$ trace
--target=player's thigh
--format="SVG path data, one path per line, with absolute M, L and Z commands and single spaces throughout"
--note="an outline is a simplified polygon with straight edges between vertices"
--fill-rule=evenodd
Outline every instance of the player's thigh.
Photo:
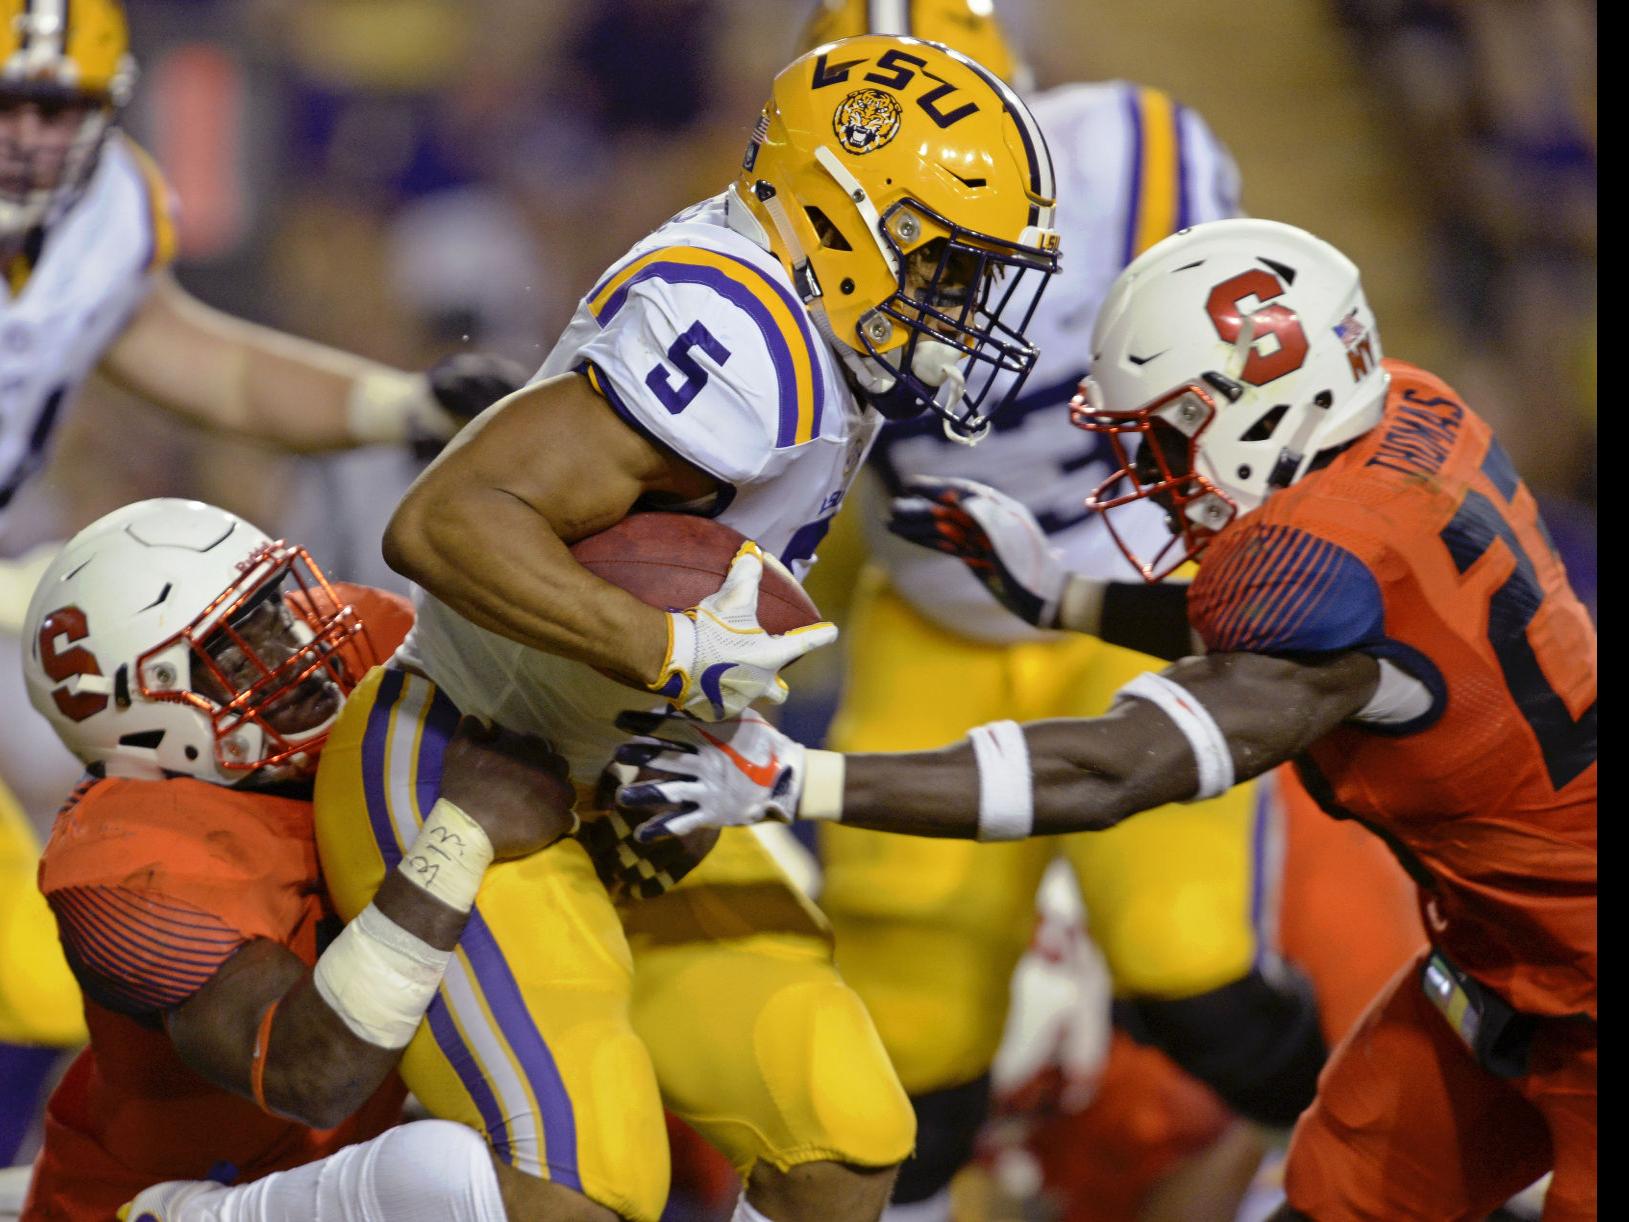
M 914 1115 L 864 1006 L 834 968 L 829 933 L 817 910 L 793 887 L 749 830 L 726 830 L 712 854 L 681 886 L 661 897 L 632 905 L 623 913 L 636 963 L 633 1002 L 634 1025 L 650 1049 L 666 1104 L 729 1157 L 744 1176 L 761 1161 L 781 1169 L 824 1160 L 884 1168 L 906 1157 L 914 1145 Z
M 1597 1217 L 1597 1034 L 1595 1024 L 1581 1020 L 1564 1020 L 1543 1025 L 1535 1039 L 1530 1060 L 1530 1072 L 1518 1088 L 1539 1110 L 1550 1133 L 1554 1164 L 1552 1181 L 1546 1193 L 1545 1222 L 1572 1222 Z
M 0 781 L 0 1042 L 71 1048 L 88 1040 L 79 990 L 63 956 L 54 917 L 37 884 L 40 848 L 29 822 Z
M 1485 1071 L 1424 997 L 1419 980 L 1420 958 L 1401 970 L 1335 1051 L 1320 1080 L 1318 1097 L 1296 1125 L 1287 1160 L 1286 1189 L 1292 1207 L 1322 1222 L 1381 1222 L 1481 1218 L 1543 1174 L 1551 1163 L 1550 1140 L 1541 1114 L 1508 1084 Z
M 491 867 L 439 992 L 402 1061 L 403 1080 L 434 1114 L 479 1129 L 502 1163 L 575 1190 L 632 1219 L 659 1216 L 668 1182 L 665 1130 L 650 1060 L 627 1015 L 632 966 L 619 921 L 581 845 L 568 840 L 535 855 Z M 458 720 L 457 710 L 425 679 L 377 669 L 353 693 L 326 745 L 317 786 L 317 831 L 325 878 L 340 914 L 349 919 L 367 903 L 388 869 L 394 868 L 439 792 L 442 751 Z

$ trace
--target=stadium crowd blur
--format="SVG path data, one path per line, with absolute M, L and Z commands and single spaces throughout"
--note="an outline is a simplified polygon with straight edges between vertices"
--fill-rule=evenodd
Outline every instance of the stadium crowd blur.
M 132 9 L 133 45 L 144 72 L 126 123 L 160 162 L 181 200 L 180 279 L 210 304 L 409 368 L 462 348 L 494 350 L 535 368 L 594 276 L 656 222 L 730 178 L 771 74 L 788 59 L 811 0 L 602 0 L 572 5 L 521 0 L 146 0 Z M 1575 584 L 1593 610 L 1595 597 L 1595 6 L 1582 0 L 1333 0 L 1311 5 L 1218 6 L 1203 0 L 997 0 L 1040 85 L 1123 76 L 1164 88 L 1201 111 L 1240 161 L 1247 211 L 1305 225 L 1349 251 L 1363 269 L 1389 352 L 1437 368 L 1495 423 L 1542 503 Z M 20 498 L 8 551 L 61 539 L 117 505 L 144 495 L 196 495 L 307 543 L 337 577 L 400 587 L 378 556 L 377 536 L 416 462 L 398 450 L 302 461 L 207 437 L 97 384 L 67 424 L 48 474 Z M 43 726 L 0 747 L 0 768 L 42 823 L 75 774 Z M 839 575 L 852 569 L 857 532 L 838 532 L 815 596 L 841 619 Z M 820 719 L 838 668 L 803 672 L 804 718 Z M 22 697 L 9 637 L 0 679 Z

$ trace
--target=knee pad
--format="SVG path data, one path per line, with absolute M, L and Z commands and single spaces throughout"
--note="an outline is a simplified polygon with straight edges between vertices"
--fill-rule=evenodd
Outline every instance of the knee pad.
M 1181 999 L 1135 998 L 1115 1002 L 1115 1020 L 1134 1040 L 1157 1047 L 1190 1074 L 1207 1084 L 1239 1115 L 1265 1126 L 1287 1129 L 1312 1101 L 1327 1049 L 1321 1034 L 1316 1003 L 1310 984 L 1298 968 L 1276 960 L 1232 983 L 1196 996 Z
M 954 1176 L 972 1157 L 975 1140 L 989 1109 L 991 1085 L 990 1075 L 986 1074 L 969 1083 L 947 1089 L 915 1096 L 911 1099 L 917 1118 L 917 1145 L 914 1155 L 901 1164 L 891 1199 L 896 1204 L 909 1204 L 929 1199 L 947 1187 Z
M 386 1218 L 423 1222 L 437 1218 L 495 1220 L 505 1216 L 488 1146 L 479 1134 L 461 1124 L 434 1118 L 402 1124 L 373 1140 L 365 1165 L 355 1168 L 355 1177 L 346 1187 L 379 1202 Z

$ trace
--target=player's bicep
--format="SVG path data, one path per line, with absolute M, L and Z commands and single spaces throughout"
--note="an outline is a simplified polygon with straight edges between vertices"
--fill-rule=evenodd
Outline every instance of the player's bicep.
M 269 939 L 257 938 L 241 946 L 188 1000 L 165 1015 L 165 1028 L 181 1059 L 196 1072 L 217 1085 L 240 1094 L 249 1094 L 252 1058 L 260 1020 L 269 1005 L 280 998 L 307 972 L 304 963 L 290 949 Z
M 1355 651 L 1294 657 L 1247 653 L 1220 653 L 1180 660 L 1161 673 L 1202 705 L 1227 740 L 1237 780 L 1247 780 L 1295 756 L 1360 711 L 1373 696 L 1381 675 L 1378 661 L 1369 654 Z

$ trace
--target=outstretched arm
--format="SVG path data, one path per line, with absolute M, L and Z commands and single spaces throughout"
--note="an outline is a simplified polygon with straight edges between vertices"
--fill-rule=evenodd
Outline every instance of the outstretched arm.
M 517 386 L 521 372 L 509 362 L 470 354 L 443 364 L 433 376 L 403 371 L 225 314 L 191 297 L 169 273 L 160 273 L 151 292 L 100 362 L 100 373 L 132 393 L 205 427 L 256 439 L 293 451 L 321 451 L 374 443 L 445 440 L 462 422 Z
M 651 770 L 619 792 L 619 805 L 642 822 L 642 837 L 775 819 L 822 819 L 881 831 L 967 839 L 1002 839 L 1107 828 L 1143 809 L 1211 794 L 1259 774 L 1295 755 L 1363 708 L 1375 691 L 1380 669 L 1372 656 L 1354 652 L 1312 661 L 1236 653 L 1184 659 L 1155 676 L 1143 676 L 1103 717 L 981 727 L 960 743 L 930 752 L 844 755 L 804 749 L 757 719 L 704 729 L 685 722 L 625 714 L 625 725 L 658 738 L 623 746 L 617 758 Z

